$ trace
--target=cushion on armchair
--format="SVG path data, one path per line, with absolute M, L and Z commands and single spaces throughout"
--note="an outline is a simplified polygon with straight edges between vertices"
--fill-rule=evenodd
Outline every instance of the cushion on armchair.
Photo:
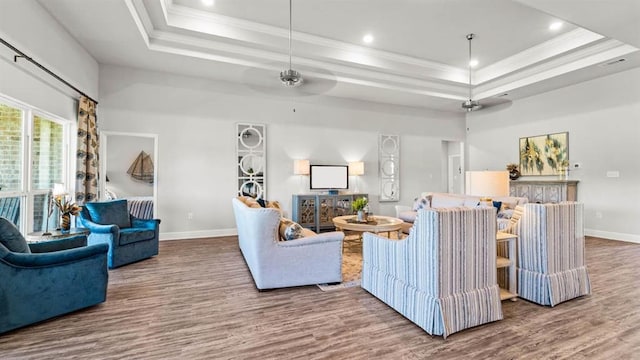
M 90 202 L 85 204 L 93 222 L 103 225 L 109 225 L 114 224 L 121 228 L 127 228 L 131 227 L 130 217 L 126 199 L 118 200 L 103 202 Z
M 22 235 L 14 225 L 8 220 L 6 221 L 0 221 L 0 243 L 6 247 L 10 251 L 20 253 L 29 253 L 31 252 L 28 245 L 26 241 Z
M 119 244 L 121 245 L 125 245 L 140 241 L 149 240 L 155 238 L 155 231 L 146 229 L 136 228 L 125 228 L 120 231 L 120 235 Z

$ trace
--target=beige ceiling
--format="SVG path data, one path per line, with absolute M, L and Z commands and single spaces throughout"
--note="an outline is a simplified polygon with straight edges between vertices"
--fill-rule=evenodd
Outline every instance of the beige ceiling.
M 640 65 L 639 39 L 640 9 L 637 0 L 580 1 L 575 11 L 577 0 L 293 0 L 292 68 L 301 72 L 306 81 L 300 88 L 283 88 L 278 79 L 279 72 L 288 67 L 288 0 L 215 0 L 215 6 L 207 7 L 199 0 L 41 0 L 41 4 L 102 64 L 113 64 L 174 73 L 236 83 L 250 91 L 270 96 L 339 97 L 448 111 L 462 111 L 459 104 L 468 97 L 468 43 L 464 36 L 472 31 L 477 36 L 473 43 L 473 55 L 481 64 L 472 71 L 473 97 L 486 105 L 497 104 Z M 561 31 L 553 32 L 547 28 L 554 21 L 564 21 Z M 373 44 L 363 44 L 362 38 L 367 32 L 374 36 Z M 609 66 L 603 64 L 622 58 L 626 61 Z

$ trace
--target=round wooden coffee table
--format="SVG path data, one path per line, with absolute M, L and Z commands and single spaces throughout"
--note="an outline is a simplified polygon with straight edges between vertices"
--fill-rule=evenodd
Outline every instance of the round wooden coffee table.
M 369 232 L 377 234 L 385 232 L 387 233 L 387 237 L 389 237 L 391 232 L 398 232 L 398 238 L 400 238 L 401 225 L 403 224 L 403 220 L 397 218 L 385 216 L 369 216 L 367 222 L 357 222 L 357 215 L 348 215 L 333 218 L 332 220 L 337 230 L 342 231 L 346 230 L 358 232 Z
M 28 233 L 25 237 L 28 243 L 36 243 L 56 240 L 60 240 L 77 236 L 78 235 L 88 235 L 90 231 L 85 228 L 72 228 L 68 231 L 54 230 L 50 230 L 48 235 L 43 235 L 43 231 Z

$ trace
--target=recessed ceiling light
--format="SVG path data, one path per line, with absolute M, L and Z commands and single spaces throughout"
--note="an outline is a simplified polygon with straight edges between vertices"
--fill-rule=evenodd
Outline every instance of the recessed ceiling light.
M 374 38 L 371 34 L 366 34 L 363 38 L 363 42 L 369 44 L 373 42 Z
M 564 23 L 557 21 L 559 22 L 555 22 L 551 24 L 550 23 L 549 30 L 554 31 L 556 31 L 562 28 L 563 24 Z
M 215 0 L 201 0 L 202 4 L 206 6 L 213 6 L 215 2 Z
M 469 66 L 472 67 L 476 67 L 479 63 L 477 59 L 472 59 L 471 61 L 470 59 Z

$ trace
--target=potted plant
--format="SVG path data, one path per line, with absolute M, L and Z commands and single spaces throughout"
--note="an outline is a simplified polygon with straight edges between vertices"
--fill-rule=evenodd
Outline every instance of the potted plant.
M 506 168 L 509 172 L 510 181 L 511 180 L 517 180 L 521 175 L 520 171 L 519 173 L 518 165 L 513 163 L 509 163 L 511 164 L 507 164 Z
M 366 221 L 365 210 L 368 204 L 368 200 L 366 197 L 362 197 L 354 200 L 351 205 L 353 211 L 357 213 L 357 221 L 362 222 Z

